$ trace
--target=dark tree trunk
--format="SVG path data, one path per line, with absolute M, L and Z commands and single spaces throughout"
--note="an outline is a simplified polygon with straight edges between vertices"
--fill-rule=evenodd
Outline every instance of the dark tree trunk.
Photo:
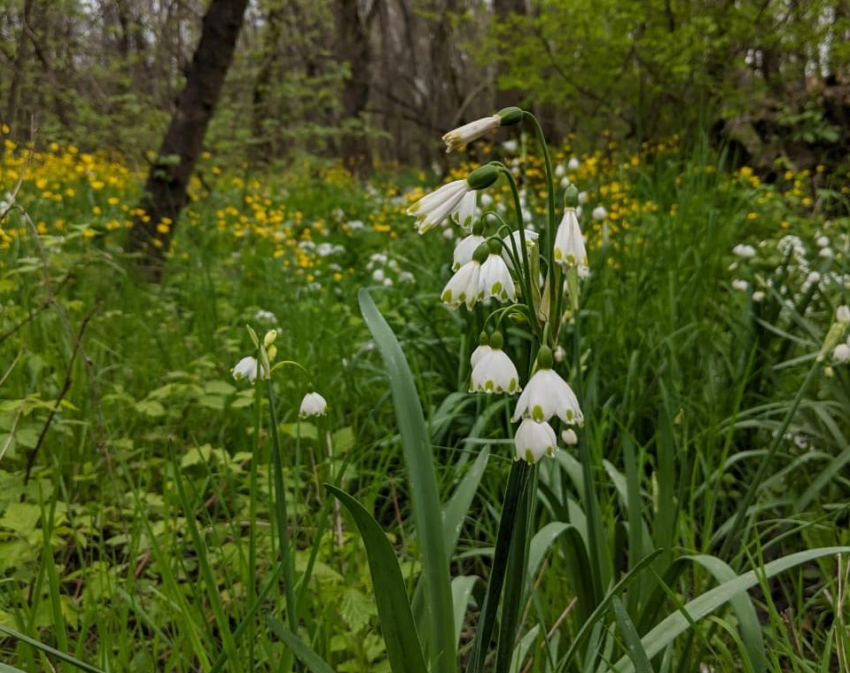
M 264 45 L 262 55 L 262 59 L 254 86 L 252 105 L 252 132 L 255 144 L 251 153 L 254 161 L 267 162 L 272 158 L 274 151 L 274 139 L 264 123 L 270 116 L 269 97 L 274 67 L 280 52 L 278 48 L 281 39 L 284 20 L 284 0 L 280 0 L 269 11 L 267 24 L 264 34 Z
M 128 251 L 141 254 L 141 266 L 148 270 L 152 280 L 159 280 L 163 262 L 179 215 L 187 200 L 187 187 L 197 161 L 208 125 L 216 107 L 241 29 L 248 0 L 212 0 L 204 17 L 200 40 L 187 74 L 185 87 L 179 95 L 171 122 L 154 163 L 151 167 L 140 205 L 146 216 L 136 217 L 128 239 Z
M 15 57 L 14 72 L 10 87 L 6 116 L 8 123 L 14 130 L 16 126 L 21 90 L 25 80 L 26 70 L 28 64 L 30 39 L 28 35 L 30 21 L 35 0 L 25 0 L 21 17 L 21 31 L 18 41 Z
M 344 164 L 351 171 L 362 176 L 371 166 L 368 144 L 359 124 L 369 98 L 369 69 L 371 54 L 367 21 L 360 15 L 359 0 L 335 0 L 336 40 L 337 57 L 342 62 L 348 62 L 349 73 L 343 85 L 342 104 L 347 123 L 352 124 L 352 128 L 342 135 L 340 148 Z

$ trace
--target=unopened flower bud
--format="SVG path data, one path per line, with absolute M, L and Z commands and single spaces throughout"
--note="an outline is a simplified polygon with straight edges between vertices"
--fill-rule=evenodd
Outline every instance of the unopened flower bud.
M 561 437 L 565 445 L 570 446 L 575 446 L 578 442 L 578 438 L 576 433 L 571 427 L 566 429 L 561 432 Z
M 470 188 L 474 190 L 481 190 L 491 186 L 497 181 L 499 173 L 498 169 L 494 165 L 487 164 L 474 170 L 467 175 L 466 181 Z
M 277 336 L 277 331 L 273 329 L 266 333 L 264 337 L 263 344 L 268 349 L 274 342 Z
M 518 107 L 513 106 L 504 108 L 496 114 L 500 118 L 502 126 L 514 125 L 520 123 L 523 118 L 523 110 Z
M 268 347 L 267 351 L 269 360 L 272 361 L 276 358 L 276 353 L 277 355 L 278 350 L 276 346 L 272 344 L 272 345 Z
M 574 184 L 570 184 L 565 191 L 564 200 L 565 208 L 577 208 L 579 201 L 579 193 Z

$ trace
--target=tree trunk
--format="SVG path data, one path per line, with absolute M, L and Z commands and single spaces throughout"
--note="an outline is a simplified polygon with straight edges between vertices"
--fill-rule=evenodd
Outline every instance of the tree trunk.
M 151 167 L 140 205 L 146 215 L 136 218 L 128 239 L 128 251 L 141 254 L 140 265 L 149 271 L 150 279 L 159 281 L 165 254 L 168 249 L 179 214 L 187 200 L 187 187 L 197 161 L 208 125 L 216 107 L 241 29 L 248 0 L 212 0 L 204 17 L 200 40 L 187 74 L 185 87 L 179 95 L 171 122 L 160 148 L 157 158 Z
M 335 0 L 336 38 L 337 57 L 342 62 L 348 62 L 349 72 L 343 86 L 342 100 L 343 110 L 346 118 L 345 123 L 352 125 L 342 136 L 340 148 L 344 165 L 355 174 L 362 175 L 371 167 L 368 145 L 362 129 L 359 125 L 369 97 L 369 68 L 371 54 L 367 22 L 360 16 L 359 0 Z
M 6 116 L 8 123 L 14 130 L 16 126 L 21 88 L 25 80 L 25 71 L 29 54 L 29 48 L 30 39 L 28 35 L 29 25 L 34 4 L 34 0 L 25 0 L 21 17 L 21 30 L 15 55 L 14 72 L 10 87 Z
M 252 112 L 252 134 L 254 138 L 254 144 L 251 154 L 254 161 L 266 163 L 272 158 L 274 151 L 274 142 L 269 130 L 264 127 L 264 122 L 271 116 L 268 102 L 272 80 L 272 74 L 278 55 L 284 19 L 284 0 L 279 0 L 268 12 L 267 25 L 264 32 L 264 44 L 262 52 L 262 59 L 253 89 Z
M 511 15 L 522 16 L 526 16 L 527 11 L 525 0 L 495 0 L 493 7 L 496 19 L 498 23 L 503 24 Z M 500 88 L 498 84 L 498 79 L 501 73 L 497 67 L 496 78 L 495 107 L 497 110 L 506 107 L 518 105 L 522 96 L 521 92 L 515 89 L 504 88 Z

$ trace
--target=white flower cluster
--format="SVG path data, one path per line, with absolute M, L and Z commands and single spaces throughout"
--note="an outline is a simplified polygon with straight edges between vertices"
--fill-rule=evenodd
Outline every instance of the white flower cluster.
M 371 273 L 372 280 L 376 283 L 380 283 L 386 287 L 394 286 L 396 282 L 404 284 L 415 282 L 415 277 L 411 272 L 401 269 L 398 261 L 383 253 L 375 253 L 370 256 L 366 269 Z

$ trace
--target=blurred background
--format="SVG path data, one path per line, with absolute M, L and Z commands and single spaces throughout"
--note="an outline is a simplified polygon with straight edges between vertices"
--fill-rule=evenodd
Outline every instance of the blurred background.
M 576 144 L 592 150 L 612 142 L 643 143 L 704 130 L 715 144 L 727 141 L 741 159 L 769 176 L 778 169 L 839 165 L 847 152 L 850 111 L 847 82 L 850 60 L 850 2 L 845 0 L 422 0 L 252 0 L 247 3 L 235 53 L 205 145 L 235 161 L 284 162 L 305 151 L 318 156 L 340 157 L 362 174 L 381 161 L 429 167 L 445 160 L 438 137 L 446 130 L 508 104 L 527 104 L 541 118 L 550 137 L 557 142 L 574 133 Z M 0 121 L 17 141 L 29 139 L 34 119 L 40 136 L 89 148 L 110 148 L 141 162 L 155 150 L 167 128 L 201 33 L 205 0 L 0 0 Z

